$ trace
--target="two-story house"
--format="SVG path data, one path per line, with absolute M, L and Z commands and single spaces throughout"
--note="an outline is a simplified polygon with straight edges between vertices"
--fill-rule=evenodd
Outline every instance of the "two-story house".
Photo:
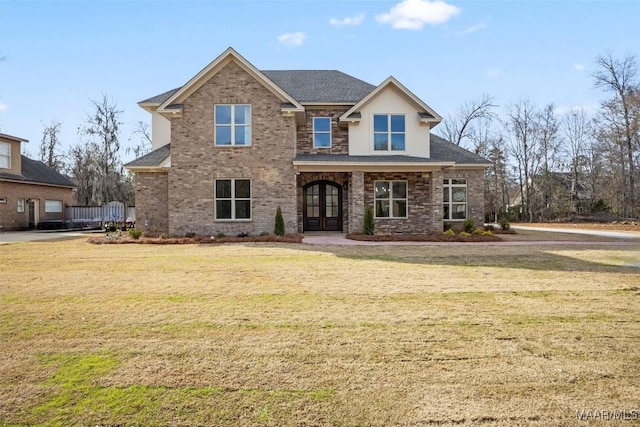
M 149 232 L 181 235 L 190 232 L 204 235 L 273 232 L 276 209 L 281 206 L 287 232 L 324 231 L 360 232 L 366 204 L 373 209 L 377 231 L 381 233 L 424 233 L 443 230 L 443 222 L 460 222 L 472 217 L 478 224 L 484 221 L 483 173 L 489 161 L 429 133 L 443 118 L 391 76 L 377 87 L 335 70 L 259 70 L 230 47 L 183 86 L 140 102 L 140 106 L 152 114 L 153 152 L 124 165 L 136 174 L 136 198 L 137 226 Z
M 21 144 L 29 141 L 25 139 L 0 133 L 0 230 L 5 231 L 35 228 L 48 223 L 61 223 L 65 217 L 65 207 L 72 204 L 75 185 L 66 177 L 40 162 L 21 155 Z

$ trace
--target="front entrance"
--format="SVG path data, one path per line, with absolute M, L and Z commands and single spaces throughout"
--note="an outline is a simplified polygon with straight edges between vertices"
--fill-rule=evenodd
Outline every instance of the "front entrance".
M 342 188 L 338 184 L 328 181 L 315 181 L 305 186 L 303 193 L 303 231 L 342 231 Z
M 33 229 L 37 227 L 39 220 L 39 205 L 38 200 L 29 199 L 27 200 L 28 204 L 29 226 L 30 229 Z

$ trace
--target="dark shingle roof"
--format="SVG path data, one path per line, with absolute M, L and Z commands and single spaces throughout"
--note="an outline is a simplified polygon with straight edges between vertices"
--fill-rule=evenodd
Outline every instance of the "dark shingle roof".
M 336 70 L 262 70 L 263 74 L 300 103 L 315 102 L 326 102 L 355 103 L 359 101 L 375 88 L 375 86 Z
M 269 70 L 261 72 L 273 82 L 293 98 L 300 103 L 316 102 L 323 103 L 356 103 L 373 90 L 375 86 L 336 70 Z M 177 88 L 139 102 L 142 103 L 161 104 L 182 88 Z
M 147 99 L 139 102 L 140 104 L 147 103 L 154 103 L 160 104 L 166 100 L 178 91 L 182 87 L 179 87 L 166 92 Z
M 432 159 L 443 161 L 454 161 L 461 164 L 489 164 L 491 162 L 484 158 L 452 143 L 436 135 L 432 134 L 430 136 L 431 145 L 430 154 Z
M 151 167 L 160 166 L 170 155 L 170 144 L 167 144 L 147 154 L 124 165 L 126 167 Z
M 43 163 L 42 162 L 30 159 L 24 156 L 21 156 L 21 162 L 22 174 L 18 175 L 4 173 L 0 173 L 0 179 L 5 179 L 9 180 L 52 185 L 70 187 L 75 187 L 75 184 L 65 176 L 57 172 Z

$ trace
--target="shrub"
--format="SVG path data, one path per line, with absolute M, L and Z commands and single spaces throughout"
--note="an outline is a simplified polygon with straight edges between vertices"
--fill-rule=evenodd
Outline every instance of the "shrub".
M 364 235 L 374 235 L 375 231 L 375 223 L 372 210 L 370 206 L 366 205 L 365 210 L 363 222 L 363 227 L 362 231 Z
M 455 236 L 455 233 L 453 229 L 450 228 L 446 230 L 443 234 L 446 236 Z
M 236 237 L 243 238 L 249 237 L 249 234 L 245 232 L 242 232 L 238 234 L 237 233 Z
M 483 231 L 484 232 L 483 230 L 479 228 L 475 228 L 472 233 L 474 235 L 482 235 Z
M 493 232 L 495 229 L 494 225 L 492 224 L 489 224 L 485 225 L 485 231 L 489 231 Z
M 188 238 L 194 238 L 196 234 L 194 233 L 196 232 L 187 232 L 186 234 L 185 232 L 185 237 Z
M 266 231 L 264 231 L 260 233 L 259 236 L 268 236 L 270 233 Z
M 475 227 L 475 223 L 473 219 L 469 218 L 463 222 L 463 231 L 467 233 L 471 233 L 474 231 Z
M 223 238 L 227 236 L 224 233 L 220 232 L 218 232 L 215 237 L 219 238 Z
M 171 236 L 167 233 L 162 233 L 160 236 L 161 239 L 169 239 L 170 237 Z
M 510 229 L 510 223 L 505 219 L 501 219 L 499 222 L 499 224 L 502 230 L 506 231 Z
M 280 236 L 284 236 L 285 234 L 285 225 L 280 205 L 278 207 L 276 212 L 274 230 L 274 234 Z
M 471 234 L 469 232 L 463 231 L 459 233 L 459 236 L 466 237 L 470 236 Z
M 451 223 L 444 222 L 443 227 L 445 232 L 452 229 L 452 227 Z
M 490 237 L 493 236 L 493 232 L 490 230 L 486 230 L 482 232 L 482 236 Z
M 143 231 L 136 228 L 132 228 L 127 231 L 132 239 L 137 240 L 142 236 L 143 232 Z

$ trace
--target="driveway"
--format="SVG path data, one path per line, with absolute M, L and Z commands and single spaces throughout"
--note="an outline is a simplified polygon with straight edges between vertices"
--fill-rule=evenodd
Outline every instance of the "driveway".
M 597 230 L 574 228 L 546 227 L 534 227 L 528 226 L 512 225 L 511 228 L 518 230 L 540 231 L 547 232 L 569 233 L 574 234 L 592 235 L 595 236 L 611 238 L 628 239 L 640 239 L 640 233 L 631 231 L 619 231 Z
M 13 231 L 11 232 L 0 232 L 0 245 L 10 243 L 17 242 L 36 241 L 57 239 L 75 237 L 84 236 L 85 234 L 79 231 Z

